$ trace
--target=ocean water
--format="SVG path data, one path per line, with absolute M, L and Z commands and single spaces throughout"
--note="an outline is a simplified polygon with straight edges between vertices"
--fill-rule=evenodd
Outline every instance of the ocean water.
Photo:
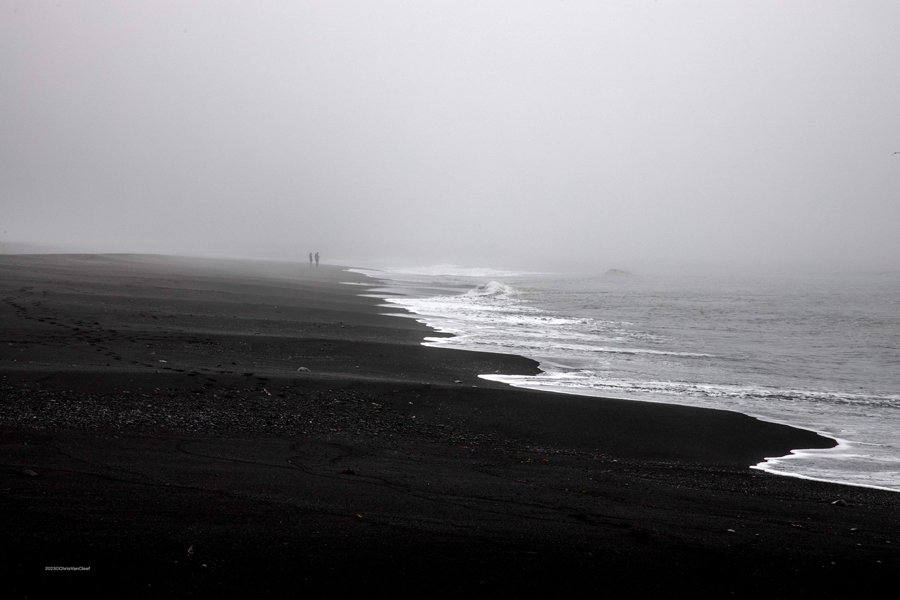
M 859 273 L 836 275 L 689 275 L 654 277 L 615 273 L 588 276 L 511 272 L 440 265 L 413 269 L 357 270 L 378 280 L 368 293 L 407 309 L 413 317 L 452 337 L 426 338 L 424 344 L 523 355 L 539 361 L 542 373 L 535 376 L 483 374 L 484 378 L 533 389 L 732 410 L 770 421 L 812 430 L 836 439 L 840 444 L 831 450 L 796 450 L 786 457 L 772 457 L 753 467 L 783 475 L 900 491 L 900 273 Z

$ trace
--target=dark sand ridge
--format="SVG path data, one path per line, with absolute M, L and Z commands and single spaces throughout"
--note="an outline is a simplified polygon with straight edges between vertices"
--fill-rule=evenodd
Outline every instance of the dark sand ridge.
M 53 585 L 70 592 L 82 587 L 141 596 L 206 597 L 215 593 L 331 597 L 381 590 L 402 596 L 508 595 L 593 591 L 639 596 L 685 593 L 753 597 L 847 597 L 892 581 L 900 560 L 897 494 L 766 475 L 747 466 L 802 447 L 829 447 L 830 439 L 728 412 L 523 391 L 478 379 L 477 373 L 533 373 L 537 365 L 527 358 L 421 347 L 422 336 L 435 334 L 411 318 L 387 317 L 376 299 L 357 296 L 364 288 L 339 283 L 366 279 L 335 267 L 139 256 L 0 256 L 0 492 L 3 576 L 17 598 Z M 90 566 L 90 571 L 45 571 L 46 566 Z

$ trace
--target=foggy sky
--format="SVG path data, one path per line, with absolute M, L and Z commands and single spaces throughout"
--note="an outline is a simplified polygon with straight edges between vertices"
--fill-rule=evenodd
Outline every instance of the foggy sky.
M 900 16 L 900 1 L 693 1 L 327 1 L 241 2 L 0 0 L 0 242 L 34 242 L 80 249 L 305 259 L 306 252 L 319 250 L 326 262 L 406 264 L 454 263 L 468 266 L 637 269 L 656 264 L 712 264 L 900 268 L 900 154 Z

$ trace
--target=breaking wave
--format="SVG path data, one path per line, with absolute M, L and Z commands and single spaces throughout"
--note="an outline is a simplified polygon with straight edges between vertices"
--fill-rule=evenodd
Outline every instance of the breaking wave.
M 482 296 L 500 298 L 507 298 L 516 294 L 515 288 L 497 281 L 492 281 L 479 285 L 465 293 L 468 296 Z

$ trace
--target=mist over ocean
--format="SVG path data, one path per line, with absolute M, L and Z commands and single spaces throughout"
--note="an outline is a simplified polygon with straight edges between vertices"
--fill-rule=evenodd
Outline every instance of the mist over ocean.
M 804 275 L 764 275 L 730 274 L 653 277 L 617 272 L 586 276 L 525 273 L 438 265 L 433 268 L 362 270 L 387 285 L 370 292 L 410 311 L 416 318 L 453 337 L 430 338 L 424 343 L 454 348 L 518 354 L 539 360 L 543 373 L 536 376 L 482 375 L 486 378 L 535 389 L 731 410 L 819 432 L 839 440 L 837 448 L 818 451 L 799 450 L 787 457 L 774 457 L 757 467 L 778 474 L 900 491 L 900 272 L 886 272 Z

